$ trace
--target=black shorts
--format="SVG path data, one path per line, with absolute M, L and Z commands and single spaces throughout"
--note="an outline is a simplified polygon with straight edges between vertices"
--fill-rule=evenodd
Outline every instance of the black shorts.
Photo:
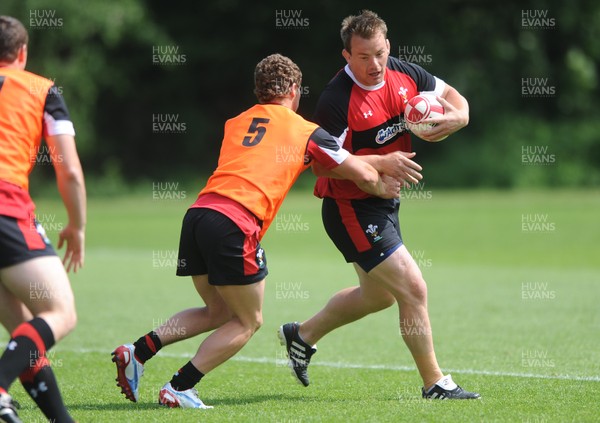
M 0 269 L 21 263 L 34 258 L 45 256 L 54 256 L 56 254 L 42 226 L 35 219 L 33 215 L 23 219 L 0 215 Z
M 370 198 L 362 200 L 337 200 L 330 198 L 324 198 L 322 205 L 322 218 L 326 232 L 343 255 L 347 262 L 355 262 L 368 272 L 381 262 L 403 244 L 402 240 L 398 217 L 400 199 L 389 200 L 377 198 Z
M 179 249 L 177 275 L 182 276 L 208 275 L 208 280 L 211 285 L 246 285 L 258 282 L 264 279 L 268 273 L 265 253 L 258 240 L 260 226 L 243 225 L 243 230 L 228 217 L 217 211 L 206 208 L 189 208 L 183 220 Z

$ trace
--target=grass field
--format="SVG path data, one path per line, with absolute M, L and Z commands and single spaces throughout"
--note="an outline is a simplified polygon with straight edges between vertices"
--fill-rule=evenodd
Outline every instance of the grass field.
M 559 422 L 600 421 L 600 364 L 600 191 L 492 192 L 421 191 L 403 201 L 400 214 L 405 243 L 420 264 L 429 286 L 429 305 L 439 363 L 463 387 L 480 392 L 484 399 L 470 402 L 428 401 L 420 399 L 420 381 L 410 356 L 399 335 L 397 311 L 394 307 L 342 328 L 322 340 L 310 368 L 311 386 L 304 388 L 292 381 L 274 331 L 283 322 L 305 319 L 321 308 L 334 291 L 356 283 L 351 266 L 345 264 L 321 228 L 319 201 L 306 192 L 292 192 L 264 241 L 269 267 L 264 308 L 264 326 L 235 358 L 211 373 L 198 386 L 201 398 L 214 410 L 169 410 L 156 405 L 158 390 L 195 351 L 201 337 L 167 347 L 146 366 L 138 405 L 126 401 L 114 384 L 115 372 L 109 353 L 121 343 L 132 342 L 180 309 L 202 305 L 189 280 L 173 276 L 181 217 L 196 192 L 183 195 L 186 199 L 154 199 L 152 195 L 90 201 L 86 267 L 72 278 L 80 317 L 77 329 L 49 353 L 70 411 L 79 422 L 177 422 L 182 421 L 275 422 L 438 422 Z M 59 202 L 38 200 L 38 214 L 54 241 L 65 217 Z M 10 391 L 22 405 L 20 413 L 25 422 L 42 421 L 42 416 L 17 382 Z

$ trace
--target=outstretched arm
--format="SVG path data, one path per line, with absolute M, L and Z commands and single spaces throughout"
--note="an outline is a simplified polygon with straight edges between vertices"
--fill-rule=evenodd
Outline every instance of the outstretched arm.
M 384 155 L 376 155 L 354 156 L 355 158 L 365 162 L 373 167 L 380 173 L 396 179 L 404 184 L 415 184 L 422 179 L 421 171 L 422 167 L 417 163 L 412 160 L 416 153 L 412 152 L 410 153 L 398 151 Z M 317 176 L 322 176 L 339 179 L 348 179 L 342 177 L 338 174 L 337 169 L 329 170 L 317 162 L 312 163 L 312 171 Z
M 349 155 L 339 166 L 335 167 L 332 171 L 335 175 L 342 179 L 347 179 L 352 181 L 362 190 L 372 195 L 389 199 L 398 197 L 401 189 L 401 182 L 394 178 L 382 175 L 372 166 L 357 156 Z
M 46 136 L 46 141 L 53 154 L 53 163 L 57 179 L 57 185 L 68 215 L 68 224 L 60 233 L 57 247 L 60 249 L 65 241 L 67 245 L 63 262 L 67 271 L 73 270 L 75 272 L 84 265 L 84 245 L 86 218 L 86 192 L 83 172 L 76 149 L 74 137 L 70 135 L 63 135 Z

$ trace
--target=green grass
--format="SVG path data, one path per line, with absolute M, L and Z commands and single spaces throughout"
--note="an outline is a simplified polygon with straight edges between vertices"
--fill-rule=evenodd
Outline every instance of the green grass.
M 208 375 L 198 387 L 203 401 L 216 407 L 212 410 L 170 410 L 156 406 L 157 390 L 194 353 L 203 336 L 167 347 L 147 364 L 138 405 L 126 401 L 115 385 L 110 351 L 121 343 L 133 341 L 180 309 L 202 305 L 188 279 L 175 277 L 172 256 L 177 249 L 181 218 L 195 193 L 185 200 L 159 201 L 144 197 L 90 200 L 86 268 L 72 278 L 79 314 L 78 328 L 50 353 L 67 404 L 76 420 L 83 422 L 175 422 L 179 421 L 284 422 L 339 421 L 361 422 L 404 421 L 531 422 L 598 421 L 600 385 L 600 308 L 600 263 L 598 259 L 600 191 L 494 192 L 432 191 L 427 197 L 403 200 L 400 216 L 405 244 L 421 264 L 429 289 L 429 305 L 439 363 L 464 387 L 481 392 L 483 400 L 468 402 L 426 402 L 419 397 L 420 380 L 399 334 L 397 311 L 394 307 L 337 330 L 322 340 L 310 370 L 312 385 L 306 389 L 296 384 L 281 361 L 283 354 L 274 334 L 281 322 L 306 319 L 321 308 L 335 291 L 356 283 L 354 273 L 327 238 L 320 221 L 320 203 L 307 192 L 292 192 L 264 241 L 269 267 L 264 308 L 265 325 L 235 358 Z M 16 382 L 11 391 L 23 406 L 20 414 L 25 421 L 42 421 L 40 413 Z M 59 223 L 66 219 L 59 202 L 46 200 L 38 202 L 38 212 Z M 553 223 L 533 232 L 522 230 L 527 215 Z M 57 230 L 48 232 L 55 241 Z

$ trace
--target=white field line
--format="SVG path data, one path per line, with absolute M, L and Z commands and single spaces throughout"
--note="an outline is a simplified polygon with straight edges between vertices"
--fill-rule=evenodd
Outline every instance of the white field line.
M 531 373 L 509 372 L 472 369 L 457 369 L 443 368 L 444 373 L 468 374 L 490 376 L 543 379 L 594 382 L 600 382 L 600 376 L 588 376 L 566 375 L 561 374 L 555 375 L 548 375 Z M 416 367 L 410 366 L 373 365 L 354 363 L 332 362 L 321 362 L 315 361 L 310 366 L 319 366 L 332 368 L 349 369 L 383 370 L 400 371 L 416 371 Z M 235 356 L 230 360 L 234 361 L 265 364 L 271 364 L 279 366 L 287 366 L 287 359 L 276 359 L 265 357 L 256 357 Z M 89 349 L 85 349 L 57 348 L 58 351 L 63 351 L 79 353 L 87 353 L 110 354 L 109 350 Z M 170 353 L 162 350 L 159 355 L 164 357 L 190 359 L 192 352 L 188 354 L 178 353 Z

